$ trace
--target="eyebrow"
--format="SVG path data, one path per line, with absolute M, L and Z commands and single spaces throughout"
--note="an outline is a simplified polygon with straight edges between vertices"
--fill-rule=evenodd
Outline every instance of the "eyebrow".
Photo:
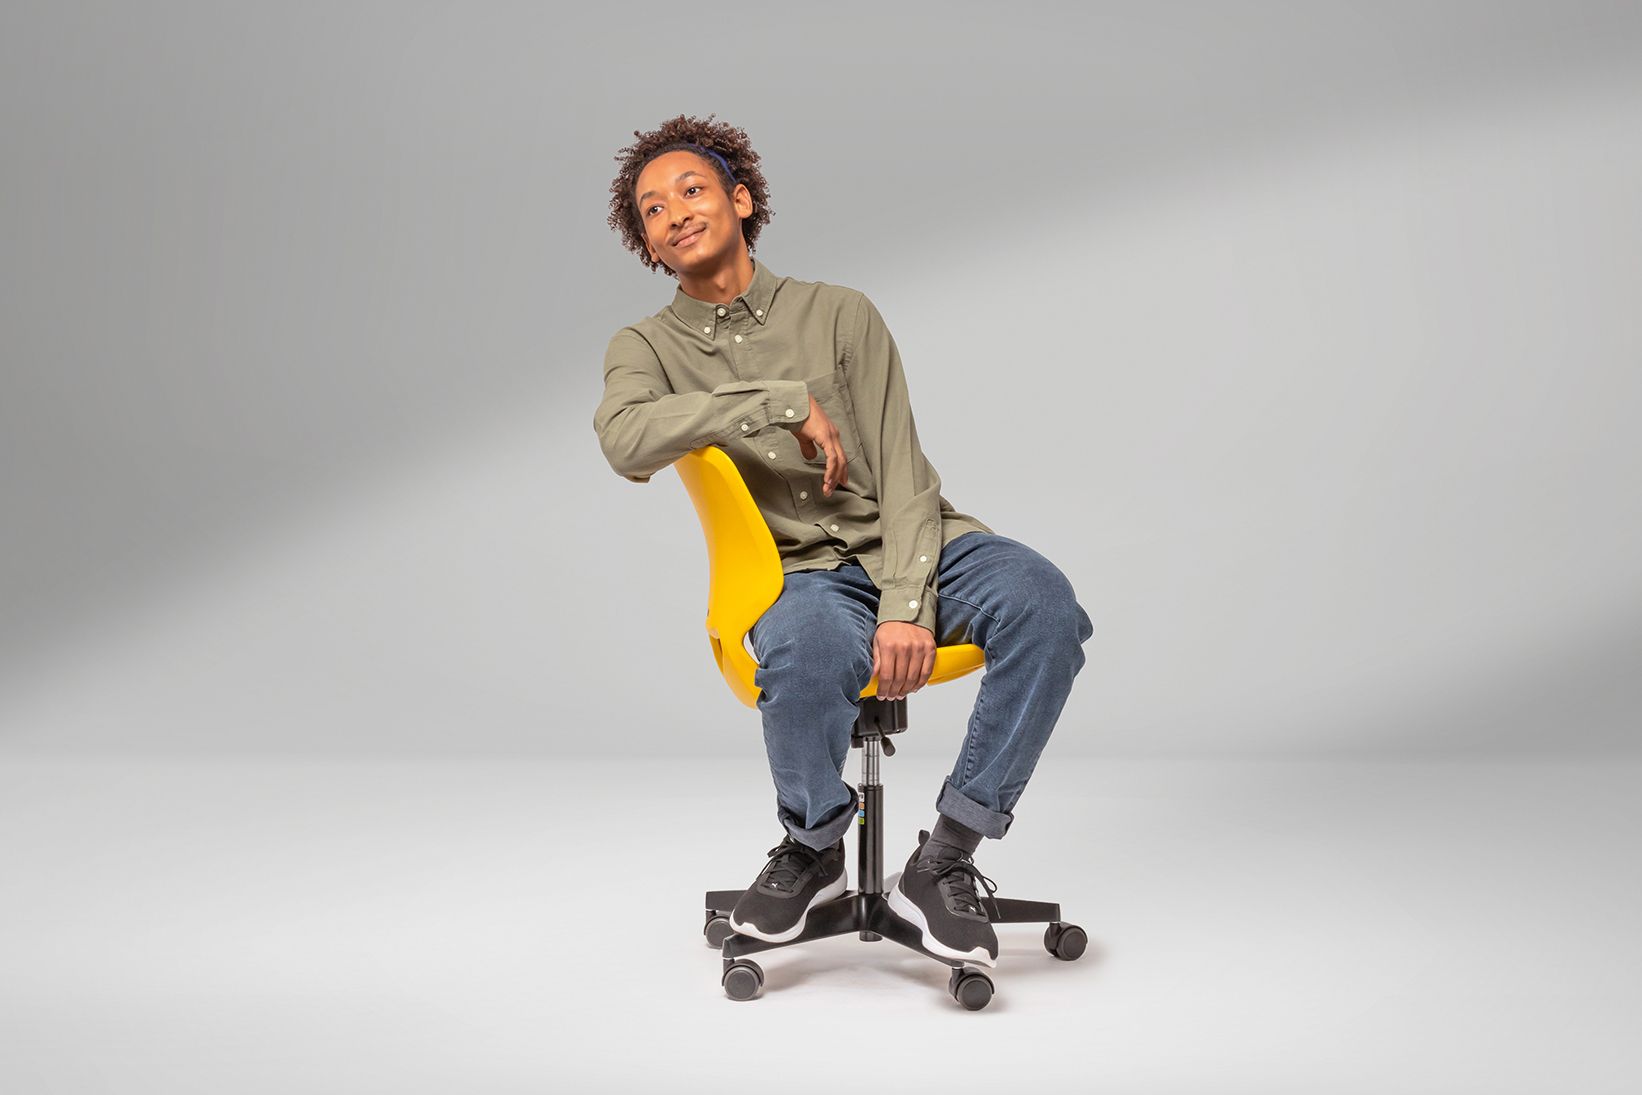
M 694 175 L 704 178 L 708 177 L 692 169 L 681 173 L 675 180 L 675 182 L 682 182 L 685 178 Z M 641 203 L 647 198 L 659 192 L 652 190 L 646 192 L 638 197 L 637 201 Z

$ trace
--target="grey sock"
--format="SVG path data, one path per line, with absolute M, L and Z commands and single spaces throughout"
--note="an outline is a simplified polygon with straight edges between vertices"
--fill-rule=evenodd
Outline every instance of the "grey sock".
M 920 854 L 919 859 L 926 859 L 943 852 L 947 855 L 962 854 L 972 854 L 977 850 L 983 835 L 943 814 L 938 814 L 938 820 Z

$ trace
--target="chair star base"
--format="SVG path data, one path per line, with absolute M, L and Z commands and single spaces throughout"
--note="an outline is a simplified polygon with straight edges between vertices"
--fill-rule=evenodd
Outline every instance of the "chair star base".
M 978 967 L 925 949 L 919 929 L 892 913 L 883 889 L 882 857 L 882 786 L 878 779 L 881 751 L 893 755 L 893 747 L 885 738 L 906 728 L 906 699 L 887 701 L 865 696 L 852 737 L 852 746 L 862 749 L 857 868 L 858 887 L 812 909 L 802 931 L 789 941 L 773 942 L 732 932 L 728 917 L 744 890 L 706 891 L 704 934 L 709 945 L 720 948 L 723 962 L 721 984 L 732 999 L 750 999 L 762 991 L 763 970 L 744 956 L 814 940 L 856 933 L 862 941 L 889 940 L 952 968 L 947 990 L 968 1010 L 978 1010 L 988 1004 L 994 991 L 990 978 Z M 990 923 L 1046 923 L 1044 946 L 1051 955 L 1069 962 L 1081 956 L 1086 948 L 1086 935 L 1079 926 L 1062 922 L 1058 903 L 979 895 Z

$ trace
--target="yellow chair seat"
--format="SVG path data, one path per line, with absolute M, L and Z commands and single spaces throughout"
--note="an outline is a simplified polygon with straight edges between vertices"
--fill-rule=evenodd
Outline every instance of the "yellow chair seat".
M 766 610 L 776 602 L 785 584 L 782 565 L 773 537 L 732 459 L 718 446 L 706 446 L 686 454 L 674 464 L 695 506 L 707 544 L 709 568 L 709 598 L 706 626 L 713 655 L 731 691 L 747 706 L 755 707 L 760 690 L 753 677 L 759 666 L 748 646 L 746 635 Z M 984 653 L 978 645 L 965 643 L 938 647 L 930 685 L 951 680 L 984 667 Z M 860 694 L 862 698 L 876 695 L 878 677 L 875 673 Z

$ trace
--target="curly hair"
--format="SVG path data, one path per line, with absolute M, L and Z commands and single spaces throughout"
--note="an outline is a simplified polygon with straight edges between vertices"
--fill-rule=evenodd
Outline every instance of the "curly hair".
M 621 166 L 611 185 L 609 226 L 620 233 L 625 247 L 634 252 L 652 272 L 659 266 L 671 274 L 677 273 L 660 261 L 652 261 L 645 243 L 646 236 L 634 194 L 641 170 L 655 157 L 673 150 L 709 151 L 704 158 L 730 193 L 738 183 L 746 186 L 752 198 L 753 212 L 741 221 L 743 235 L 750 254 L 761 229 L 773 215 L 769 204 L 767 183 L 759 167 L 760 157 L 752 147 L 745 130 L 714 119 L 716 111 L 703 120 L 679 114 L 647 133 L 634 130 L 635 142 L 621 150 L 614 158 Z M 727 175 L 719 157 L 726 161 L 733 176 Z

